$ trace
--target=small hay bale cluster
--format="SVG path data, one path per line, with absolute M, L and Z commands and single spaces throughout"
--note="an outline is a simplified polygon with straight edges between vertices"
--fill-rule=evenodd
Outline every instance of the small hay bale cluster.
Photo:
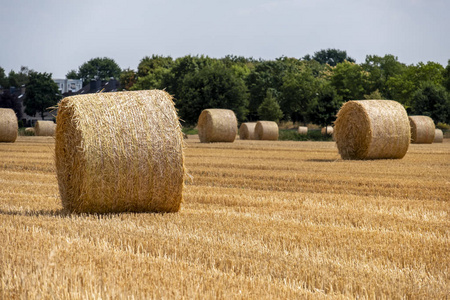
M 409 118 L 411 130 L 411 143 L 418 144 L 432 144 L 435 137 L 435 126 L 433 121 L 430 117 L 426 116 L 410 116 Z
M 14 110 L 7 108 L 0 108 L 0 142 L 10 142 L 14 143 L 17 138 L 18 132 L 18 121 L 15 113 Z
M 406 111 L 401 104 L 395 101 L 387 100 L 361 100 L 357 101 L 349 101 L 342 106 L 337 115 L 334 128 L 334 135 L 340 155 L 344 159 L 398 159 L 403 158 L 407 151 L 410 143 L 411 132 L 408 117 Z
M 434 143 L 443 143 L 443 131 L 440 129 L 435 129 L 435 136 L 433 142 Z
M 325 126 L 327 127 L 323 127 L 321 130 L 321 134 L 325 136 L 326 135 L 331 135 L 329 136 L 333 135 L 334 130 L 332 126 Z
M 256 139 L 261 140 L 278 140 L 279 132 L 278 126 L 276 122 L 270 121 L 259 121 L 256 123 L 255 130 L 255 135 Z
M 53 121 L 46 121 L 41 120 L 37 121 L 34 127 L 34 131 L 36 136 L 53 136 L 55 135 L 56 125 Z
M 299 126 L 298 129 L 298 133 L 301 135 L 307 135 L 308 131 L 308 127 L 304 126 Z
M 224 109 L 206 109 L 201 112 L 198 121 L 198 130 L 199 138 L 201 143 L 220 142 L 234 142 L 237 134 L 237 120 L 235 115 L 232 110 Z
M 58 184 L 63 206 L 67 210 L 73 212 L 102 213 L 121 212 L 175 212 L 179 210 L 182 200 L 184 177 L 183 135 L 172 97 L 164 91 L 153 90 L 148 91 L 101 93 L 67 97 L 60 102 L 57 119 L 55 153 Z
M 239 128 L 239 135 L 241 140 L 255 140 L 255 132 L 256 122 L 248 122 L 246 123 L 242 123 L 240 127 Z

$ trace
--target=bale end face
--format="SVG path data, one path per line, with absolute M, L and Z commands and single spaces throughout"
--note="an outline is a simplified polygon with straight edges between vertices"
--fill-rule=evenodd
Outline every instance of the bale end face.
M 434 138 L 435 134 L 435 128 L 434 121 L 430 117 L 426 116 L 410 116 L 409 118 L 411 130 L 411 143 L 418 144 L 429 144 L 433 143 Z
M 239 129 L 239 135 L 241 140 L 254 140 L 255 138 L 255 130 L 256 122 L 248 122 L 246 123 L 242 123 Z

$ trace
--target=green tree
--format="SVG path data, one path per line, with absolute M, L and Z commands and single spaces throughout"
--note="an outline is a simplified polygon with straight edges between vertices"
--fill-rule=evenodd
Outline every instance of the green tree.
M 446 67 L 443 71 L 443 86 L 446 88 L 447 92 L 450 92 L 450 58 Z
M 427 81 L 422 83 L 420 87 L 413 95 L 412 110 L 414 114 L 430 116 L 436 124 L 439 122 L 450 123 L 450 99 L 448 94 L 443 86 L 438 85 L 431 81 Z
M 282 79 L 282 86 L 279 88 L 281 92 L 281 108 L 285 115 L 289 116 L 291 120 L 295 122 L 299 121 L 304 122 L 306 121 L 307 110 L 310 102 L 316 94 L 318 88 L 317 81 L 308 65 L 304 65 L 304 66 L 286 71 Z
M 0 94 L 0 108 L 8 108 L 13 109 L 19 121 L 22 119 L 22 107 L 21 103 L 16 95 L 12 94 L 7 90 Z
M 170 56 L 166 57 L 157 55 L 152 55 L 152 57 L 147 56 L 143 58 L 140 62 L 138 66 L 137 76 L 140 77 L 144 77 L 153 72 L 154 70 L 162 68 L 166 69 L 170 69 L 173 64 L 173 60 Z
M 80 79 L 77 71 L 75 70 L 70 70 L 66 75 L 66 79 Z
M 319 125 L 323 127 L 330 125 L 336 120 L 336 115 L 342 104 L 341 96 L 339 97 L 335 89 L 329 82 L 322 80 L 319 85 L 316 95 L 312 100 L 308 108 L 307 116 L 309 120 L 315 124 Z
M 366 93 L 370 94 L 374 91 L 378 90 L 381 94 L 388 98 L 392 98 L 388 91 L 387 87 L 387 83 L 390 78 L 394 76 L 401 76 L 405 70 L 406 66 L 398 61 L 398 57 L 388 54 L 383 57 L 375 55 L 367 55 L 365 61 L 361 66 L 364 71 L 368 72 L 368 85 L 366 89 Z
M 165 68 L 159 67 L 155 69 L 154 69 L 146 75 L 142 77 L 138 77 L 136 81 L 132 87 L 131 86 L 130 90 L 136 90 L 157 89 L 163 89 L 165 88 L 163 84 L 165 76 L 169 76 L 170 70 Z
M 277 122 L 283 117 L 283 113 L 275 97 L 274 96 L 274 91 L 270 89 L 268 89 L 266 93 L 266 96 L 261 104 L 258 109 L 258 113 L 259 117 L 263 120 L 273 121 Z
M 120 85 L 123 89 L 128 90 L 130 90 L 136 82 L 137 80 L 137 76 L 134 70 L 133 70 L 129 68 L 124 70 L 123 70 L 120 76 Z
M 181 89 L 181 97 L 176 98 L 176 105 L 179 111 L 180 118 L 187 124 L 192 125 L 196 123 L 202 110 L 208 108 L 225 108 L 233 110 L 240 121 L 244 120 L 247 113 L 248 97 L 247 90 L 244 81 L 236 76 L 232 70 L 228 68 L 220 61 L 216 61 L 210 65 L 207 65 L 197 72 L 191 72 L 184 77 Z
M 5 71 L 1 66 L 0 68 L 0 87 L 4 88 L 9 87 L 8 78 L 5 73 Z
M 339 96 L 345 101 L 349 100 L 353 100 L 362 99 L 365 93 L 365 86 L 367 86 L 367 72 L 364 71 L 360 65 L 351 62 L 345 61 L 346 62 L 339 63 L 332 69 L 331 76 L 331 83 L 336 90 Z
M 322 50 L 315 52 L 312 58 L 312 59 L 317 61 L 321 64 L 327 64 L 331 66 L 335 66 L 340 63 L 343 63 L 344 61 L 355 62 L 355 60 L 347 55 L 347 53 L 348 52 L 337 49 L 332 49 L 328 49 Z M 305 60 L 306 60 L 310 57 L 309 56 L 305 56 Z
M 28 84 L 29 80 L 30 73 L 34 72 L 34 71 L 25 66 L 21 66 L 20 72 L 16 73 L 12 69 L 8 75 L 9 85 L 8 87 L 20 87 L 24 85 L 26 86 Z
M 48 108 L 56 105 L 61 98 L 61 95 L 58 89 L 57 84 L 52 80 L 52 74 L 46 73 L 30 72 L 29 82 L 26 91 L 26 98 L 24 99 L 25 111 L 28 115 L 34 116 L 38 112 L 44 120 L 44 113 L 48 111 Z
M 97 57 L 86 62 L 81 65 L 77 73 L 78 77 L 77 79 L 82 79 L 84 85 L 88 84 L 91 80 L 95 79 L 104 80 L 108 80 L 112 77 L 118 79 L 120 78 L 121 70 L 118 64 L 112 59 L 105 57 L 103 58 Z

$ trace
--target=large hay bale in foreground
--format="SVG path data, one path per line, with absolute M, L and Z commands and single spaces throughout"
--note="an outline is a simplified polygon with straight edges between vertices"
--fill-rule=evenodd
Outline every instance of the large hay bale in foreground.
M 36 136 L 51 136 L 55 135 L 56 124 L 52 121 L 46 121 L 40 120 L 38 121 L 37 121 L 34 127 Z
M 7 108 L 0 108 L 0 142 L 13 142 L 17 139 L 18 131 L 18 123 L 16 115 L 14 111 L 14 110 Z
M 63 206 L 66 210 L 77 212 L 93 212 L 97 213 L 134 211 L 135 212 L 177 212 L 181 205 L 184 178 L 183 135 L 172 97 L 164 91 L 154 90 L 148 91 L 102 93 L 72 96 L 62 100 L 59 105 L 57 120 L 55 153 L 58 182 Z
M 357 101 L 349 101 L 342 106 L 337 115 L 334 128 L 334 135 L 340 155 L 344 159 L 398 159 L 403 158 L 407 151 L 410 143 L 410 130 L 408 117 L 406 111 L 401 104 L 395 101 L 387 100 L 361 100 Z
M 299 126 L 298 129 L 298 133 L 301 135 L 307 135 L 308 131 L 308 127 L 304 126 Z
M 434 143 L 443 143 L 443 131 L 440 129 L 435 129 L 435 136 L 433 142 Z
M 197 126 L 200 142 L 204 143 L 215 142 L 234 142 L 237 134 L 237 120 L 235 115 L 232 110 L 224 109 L 206 109 L 201 112 L 199 117 Z
M 272 121 L 259 121 L 256 123 L 255 130 L 255 135 L 256 139 L 261 140 L 278 140 L 279 133 L 279 129 L 277 123 Z
M 323 127 L 321 130 L 321 134 L 324 135 L 333 135 L 334 130 L 332 126 L 325 126 L 327 127 Z
M 255 138 L 255 130 L 256 122 L 245 122 L 247 123 L 242 123 L 240 127 L 239 128 L 239 135 L 241 140 L 254 140 Z
M 434 138 L 435 134 L 435 126 L 433 121 L 430 117 L 426 116 L 410 116 L 409 118 L 411 129 L 411 143 L 418 144 L 429 144 L 433 143 Z

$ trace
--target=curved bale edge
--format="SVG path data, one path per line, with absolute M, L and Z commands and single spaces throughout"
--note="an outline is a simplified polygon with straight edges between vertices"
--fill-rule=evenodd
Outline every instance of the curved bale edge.
M 416 144 L 432 144 L 435 136 L 435 128 L 434 121 L 430 117 L 426 116 L 410 116 L 409 118 L 411 130 L 411 143 Z
M 241 140 L 255 140 L 255 132 L 256 122 L 245 122 L 247 123 L 242 123 L 240 127 L 239 128 L 239 135 Z

